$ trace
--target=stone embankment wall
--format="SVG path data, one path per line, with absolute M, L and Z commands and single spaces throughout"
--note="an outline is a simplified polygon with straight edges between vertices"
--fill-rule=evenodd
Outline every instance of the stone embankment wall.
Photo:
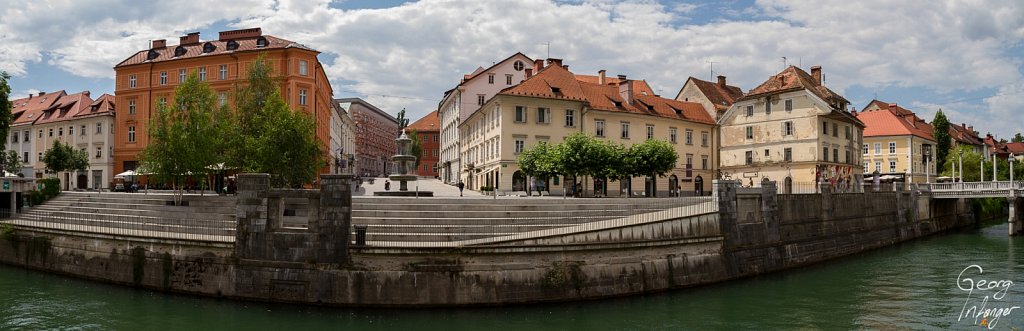
M 887 245 L 970 223 L 965 204 L 956 200 L 936 201 L 909 193 L 882 192 L 859 194 L 776 195 L 773 188 L 743 189 L 735 182 L 717 182 L 716 199 L 721 212 L 598 229 L 553 237 L 469 247 L 440 249 L 349 247 L 348 229 L 351 213 L 347 177 L 326 176 L 320 194 L 302 193 L 320 205 L 310 216 L 308 231 L 281 227 L 281 200 L 295 195 L 269 190 L 258 176 L 240 179 L 237 245 L 116 238 L 22 229 L 0 235 L 0 262 L 76 276 L 160 290 L 242 299 L 334 305 L 406 306 L 490 305 L 587 299 L 643 293 L 711 283 L 814 263 Z

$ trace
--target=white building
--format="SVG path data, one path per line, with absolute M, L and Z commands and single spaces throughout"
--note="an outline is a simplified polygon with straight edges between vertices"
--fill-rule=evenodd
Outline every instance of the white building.
M 332 155 L 330 167 L 336 173 L 351 173 L 354 168 L 355 156 L 355 123 L 348 109 L 351 103 L 344 103 L 334 102 L 332 106 L 332 111 L 330 119 L 330 155 Z
M 497 93 L 504 89 L 518 84 L 526 79 L 526 71 L 532 70 L 534 61 L 522 53 L 517 53 L 487 68 L 478 67 L 473 73 L 464 76 L 457 86 L 445 92 L 444 97 L 438 107 L 441 129 L 440 134 L 441 138 L 439 163 L 439 176 L 444 183 L 454 184 L 465 179 L 460 158 L 462 151 L 459 144 L 458 125 L 482 106 Z

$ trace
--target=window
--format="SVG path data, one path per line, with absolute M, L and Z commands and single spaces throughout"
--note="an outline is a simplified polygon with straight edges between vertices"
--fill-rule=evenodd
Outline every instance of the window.
M 833 162 L 834 162 L 838 163 L 839 159 L 838 158 L 838 149 L 834 147 L 832 157 Z
M 828 147 L 824 147 L 823 149 L 823 153 L 822 158 L 823 156 L 823 161 L 828 161 L 829 148 Z
M 488 74 L 488 84 L 494 84 L 494 80 L 495 76 L 492 72 L 492 74 Z
M 166 71 L 161 71 L 160 74 L 160 80 L 159 78 L 160 85 L 166 85 L 167 83 L 167 76 L 168 76 Z
M 136 114 L 136 103 L 135 99 L 130 99 L 129 102 L 128 113 L 131 114 Z
M 745 154 L 745 164 L 748 165 L 749 165 L 753 163 L 753 151 L 746 151 Z
M 565 112 L 565 126 L 569 127 L 573 127 L 575 126 L 574 121 L 574 110 L 568 109 Z
M 54 136 L 54 132 L 53 128 L 49 128 L 48 131 L 48 137 L 52 137 Z
M 686 131 L 685 129 L 685 144 L 688 145 L 693 145 L 693 132 L 691 129 L 687 129 Z
M 844 163 L 851 163 L 851 153 L 848 149 L 846 152 L 845 150 L 845 159 Z
M 881 162 L 879 161 L 875 161 L 874 164 L 875 171 L 880 171 L 881 169 Z
M 184 82 L 186 79 L 186 69 L 180 69 L 179 72 L 179 78 L 178 82 L 179 84 Z
M 514 144 L 515 146 L 514 154 L 518 154 L 522 153 L 525 149 L 525 142 L 523 138 L 515 138 Z
M 793 122 L 791 121 L 787 121 L 783 123 L 783 136 L 792 136 L 794 132 L 793 128 L 794 130 Z
M 789 147 L 785 148 L 784 149 L 784 161 L 791 162 L 792 162 L 792 148 L 787 148 Z
M 129 126 L 128 129 L 128 142 L 132 142 L 131 143 L 135 142 L 135 126 Z
M 753 116 L 753 106 L 751 105 L 746 107 L 746 116 L 749 117 Z
M 880 143 L 875 143 L 874 146 L 875 154 L 877 155 L 881 154 Z
M 766 98 L 765 109 L 766 115 L 770 114 L 772 110 L 771 103 L 771 101 L 767 99 Z
M 869 170 L 869 166 L 868 161 L 863 161 L 862 165 L 864 170 L 864 171 L 868 171 Z
M 764 155 L 767 160 L 770 156 L 770 150 L 768 149 L 764 149 Z
M 600 137 L 604 137 L 605 122 L 602 120 L 595 120 L 595 136 Z
M 38 136 L 39 138 L 43 138 L 43 130 L 38 130 Z
M 685 159 L 686 161 L 685 166 L 686 164 L 686 169 L 692 169 L 693 167 L 693 154 L 686 154 Z
M 479 94 L 477 95 L 478 101 L 478 105 L 483 105 L 485 101 L 485 95 L 483 94 Z
M 218 105 L 221 106 L 225 106 L 227 102 L 227 93 L 225 92 L 219 92 L 218 95 Z
M 28 152 L 23 152 L 23 162 L 28 163 L 29 161 L 29 156 Z
M 206 75 L 207 71 L 206 72 L 206 67 L 199 67 L 198 70 L 198 80 L 201 81 L 205 81 L 207 77 Z
M 621 138 L 624 139 L 629 139 L 629 123 L 627 122 L 622 122 L 621 125 Z
M 707 170 L 709 161 L 708 155 L 702 155 L 702 170 Z
M 69 126 L 68 131 L 69 136 L 70 136 L 74 135 L 74 126 Z
M 166 107 L 167 103 L 167 101 L 166 97 L 160 97 L 158 100 L 158 105 L 161 109 L 162 108 Z
M 509 74 L 506 74 L 506 85 L 512 85 L 512 83 L 513 75 Z
M 516 106 L 515 111 L 515 122 L 526 122 L 526 108 L 523 106 Z
M 29 142 L 30 140 L 30 131 L 26 130 L 24 130 L 23 133 L 23 141 L 25 142 Z
M 891 173 L 895 173 L 896 171 L 896 161 L 889 161 L 889 172 Z
M 101 134 L 103 130 L 103 126 L 101 122 L 98 122 L 96 125 L 96 132 L 97 134 Z
M 745 135 L 746 139 L 753 139 L 753 131 L 752 126 L 746 126 L 745 129 Z
M 868 154 L 869 146 L 868 144 L 863 144 L 863 146 L 862 150 L 864 155 L 866 155 Z
M 18 143 L 19 141 L 19 134 L 17 133 L 13 133 L 15 134 L 12 134 L 11 142 L 14 143 Z
M 838 124 L 836 123 L 832 123 L 832 133 L 833 137 L 838 137 Z
M 677 129 L 675 128 L 670 128 L 670 142 L 674 144 L 677 143 Z
M 889 142 L 888 145 L 889 154 L 896 154 L 896 143 L 894 142 Z
M 304 60 L 299 60 L 298 63 L 298 69 L 299 75 L 306 76 L 308 75 L 308 62 Z
M 137 78 L 135 74 L 133 74 L 129 76 L 129 87 L 131 88 L 135 88 L 137 85 Z
M 849 126 L 844 126 L 845 130 L 845 138 L 847 139 L 851 139 L 851 130 Z
M 654 138 L 654 126 L 649 124 L 647 125 L 646 126 L 646 136 L 648 140 L 649 140 Z
M 64 133 L 63 127 L 59 127 L 58 130 L 58 136 L 63 136 L 63 131 Z
M 222 80 L 226 80 L 227 78 L 227 71 L 228 73 L 227 65 L 223 65 L 223 64 L 219 66 L 219 79 Z
M 96 147 L 96 151 L 95 158 L 99 159 L 100 158 L 102 157 L 102 147 Z
M 37 162 L 41 162 L 42 160 L 43 154 L 41 151 L 39 154 L 38 152 L 37 158 Z
M 537 110 L 537 123 L 550 123 L 550 109 L 548 108 L 544 108 L 538 107 Z
M 522 61 L 518 60 L 514 62 L 513 65 L 514 70 L 519 71 L 523 70 L 524 66 L 524 64 Z
M 307 90 L 305 89 L 300 89 L 299 92 L 299 105 L 306 105 L 307 103 Z
M 788 112 L 793 110 L 793 104 L 792 99 L 788 99 L 786 100 L 785 101 L 785 110 Z
M 829 127 L 828 128 L 828 123 L 823 121 L 822 124 L 822 134 L 824 135 L 828 135 L 828 131 Z
M 702 142 L 702 146 L 705 147 L 709 146 L 709 133 L 705 131 L 702 131 L 702 138 L 701 136 Z

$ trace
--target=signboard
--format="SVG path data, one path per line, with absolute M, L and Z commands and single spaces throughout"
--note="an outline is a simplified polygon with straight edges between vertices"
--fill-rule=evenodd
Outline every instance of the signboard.
M 6 181 L 6 179 L 3 183 L 3 191 L 5 192 L 9 192 L 11 188 L 11 184 L 10 181 Z
M 744 172 L 743 174 L 743 178 L 754 178 L 758 177 L 758 172 Z

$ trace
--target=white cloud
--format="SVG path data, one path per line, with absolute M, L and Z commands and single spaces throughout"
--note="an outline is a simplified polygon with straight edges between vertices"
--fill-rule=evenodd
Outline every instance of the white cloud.
M 22 0 L 11 5 L 0 17 L 0 68 L 23 75 L 25 63 L 42 61 L 44 54 L 52 59 L 49 63 L 82 77 L 112 77 L 112 66 L 158 37 L 172 39 L 184 32 L 227 22 L 236 27 L 262 26 L 264 32 L 308 45 L 336 58 L 325 66 L 338 94 L 361 95 L 392 114 L 404 107 L 414 119 L 434 109 L 443 92 L 455 85 L 464 74 L 520 51 L 532 57 L 544 57 L 549 42 L 552 57 L 563 58 L 575 73 L 594 73 L 600 69 L 647 80 L 659 94 L 673 96 L 688 75 L 709 79 L 707 60 L 714 60 L 716 72 L 748 90 L 783 68 L 781 57 L 786 56 L 791 64 L 822 65 L 829 87 L 841 91 L 854 84 L 878 91 L 891 87 L 921 87 L 941 93 L 978 89 L 1021 90 L 1023 55 L 1008 51 L 1024 42 L 1024 10 L 1018 0 L 991 1 L 981 5 L 966 0 L 890 2 L 885 0 L 845 1 L 760 0 L 755 7 L 739 8 L 720 5 L 639 1 L 552 2 L 545 0 L 426 0 L 386 9 L 344 10 L 330 8 L 330 0 L 247 0 L 221 6 L 231 10 L 211 10 L 203 2 L 175 1 L 154 3 L 111 0 L 99 2 Z M 1020 95 L 1009 94 L 948 109 L 966 120 L 989 125 L 984 116 L 1009 116 L 995 108 L 1020 109 Z M 1005 127 L 993 130 L 1018 130 L 1024 120 L 1012 115 L 1003 120 Z M 685 23 L 694 16 L 710 16 L 709 23 L 698 25 Z M 933 105 L 935 100 L 893 100 L 922 105 Z

